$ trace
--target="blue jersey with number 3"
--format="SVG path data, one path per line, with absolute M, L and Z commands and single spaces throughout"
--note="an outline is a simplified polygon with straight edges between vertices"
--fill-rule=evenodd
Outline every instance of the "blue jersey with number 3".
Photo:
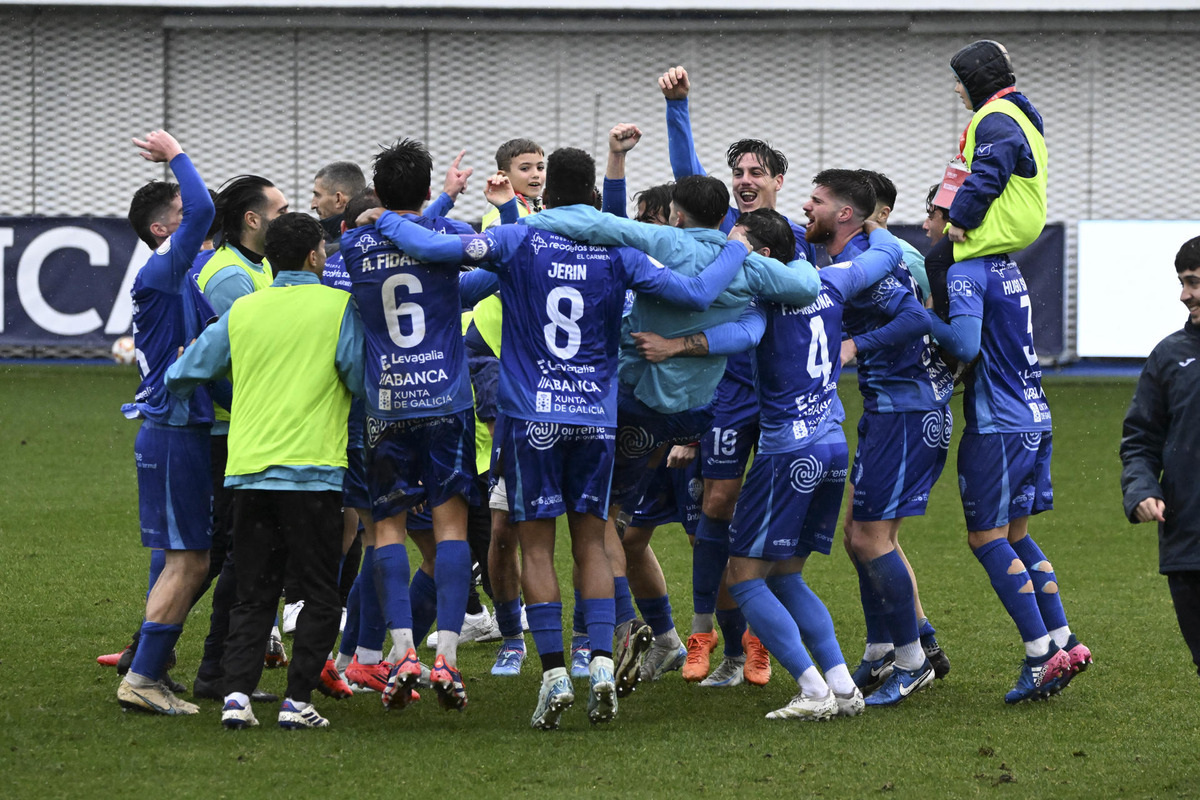
M 368 414 L 377 418 L 394 420 L 446 415 L 467 409 L 473 405 L 467 361 L 462 340 L 458 269 L 441 264 L 427 264 L 407 255 L 370 225 L 348 231 L 341 237 L 341 251 L 363 321 L 366 341 L 365 379 Z M 474 233 L 468 225 L 444 218 L 404 215 L 420 226 L 440 233 L 459 234 Z
M 1032 311 L 1027 286 L 1015 262 L 1003 256 L 972 259 L 952 265 L 947 274 L 951 317 L 970 316 L 982 319 L 980 359 L 967 383 L 964 399 L 964 431 L 970 433 L 1013 433 L 1051 430 L 1051 413 L 1041 385 L 1041 370 L 1033 342 Z

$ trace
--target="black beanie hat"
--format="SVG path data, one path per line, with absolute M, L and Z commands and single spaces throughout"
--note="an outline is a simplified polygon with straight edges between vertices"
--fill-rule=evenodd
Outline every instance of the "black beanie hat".
M 957 78 L 963 85 L 973 109 L 977 110 L 994 93 L 1002 89 L 1015 84 L 1015 78 L 1010 57 L 1002 44 L 991 40 L 979 40 L 968 45 L 957 52 L 950 61 L 951 68 Z

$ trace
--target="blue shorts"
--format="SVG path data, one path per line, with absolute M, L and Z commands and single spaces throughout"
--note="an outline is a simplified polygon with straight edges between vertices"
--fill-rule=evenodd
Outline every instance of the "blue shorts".
M 372 515 L 376 521 L 395 516 L 423 503 L 432 508 L 443 504 L 455 495 L 463 495 L 470 502 L 475 501 L 475 448 L 473 411 L 468 410 L 447 415 L 400 420 L 381 420 L 368 415 L 366 427 L 366 468 Z
M 175 427 L 143 421 L 135 439 L 135 455 L 142 545 L 146 547 L 168 550 L 209 550 L 212 542 L 213 485 L 210 466 L 211 460 L 210 426 Z
M 424 506 L 421 510 L 416 512 L 410 511 L 406 518 L 406 529 L 410 531 L 415 531 L 420 532 L 433 530 L 432 512 L 428 506 Z
M 681 523 L 688 535 L 694 535 L 700 517 L 703 493 L 703 481 L 700 475 L 700 463 L 697 457 L 685 468 L 667 468 L 665 457 L 654 473 L 649 485 L 630 522 L 630 527 L 650 527 L 676 522 Z
M 615 441 L 613 428 L 529 421 L 501 416 L 494 432 L 503 454 L 502 466 L 511 522 L 541 519 L 553 519 L 569 511 L 591 514 L 607 520 Z
M 672 414 L 663 414 L 652 409 L 636 398 L 631 387 L 622 383 L 619 388 L 616 440 L 616 456 L 612 479 L 612 502 L 630 508 L 635 507 L 645 493 L 653 473 L 647 467 L 655 451 L 664 446 L 689 444 L 699 441 L 712 426 L 713 408 L 709 405 Z
M 953 429 L 953 418 L 948 406 L 937 410 L 890 413 L 864 412 L 858 424 L 858 443 L 851 472 L 853 486 L 853 519 L 861 521 L 877 521 L 924 515 L 930 492 L 944 468 Z
M 1017 519 L 1050 510 L 1054 507 L 1050 468 L 1052 449 L 1052 436 L 1048 431 L 1005 434 L 964 434 L 958 449 L 959 485 L 967 531 L 981 531 L 1002 527 Z
M 371 509 L 370 493 L 367 484 L 364 449 L 360 447 L 347 447 L 347 468 L 343 481 L 343 508 L 364 509 Z
M 732 416 L 725 413 L 725 409 L 718 406 L 711 430 L 701 440 L 701 471 L 705 478 L 717 480 L 742 479 L 750 456 L 756 446 L 760 432 L 757 407 L 748 411 L 743 408 L 740 416 Z
M 838 430 L 834 438 L 825 437 L 822 441 L 789 453 L 765 455 L 759 452 L 752 464 L 737 503 L 730 529 L 730 555 L 774 561 L 806 556 L 813 552 L 829 555 L 836 530 L 847 472 L 848 446 Z

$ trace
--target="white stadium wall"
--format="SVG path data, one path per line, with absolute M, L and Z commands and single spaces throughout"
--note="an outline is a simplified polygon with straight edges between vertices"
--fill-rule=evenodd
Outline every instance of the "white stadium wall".
M 122 216 L 134 189 L 163 170 L 137 159 L 128 137 L 163 125 L 177 135 L 212 188 L 239 173 L 256 172 L 278 183 L 296 208 L 308 208 L 312 174 L 327 161 L 349 159 L 368 169 L 377 144 L 408 135 L 428 142 L 439 175 L 461 148 L 479 176 L 494 168 L 494 148 L 506 138 L 528 135 L 548 148 L 576 145 L 594 152 L 602 169 L 608 128 L 617 122 L 636 122 L 646 135 L 627 163 L 630 191 L 669 179 L 663 101 L 653 81 L 669 65 L 685 64 L 693 76 L 692 115 L 701 162 L 725 179 L 724 146 L 747 135 L 770 139 L 792 162 L 779 210 L 799 218 L 814 173 L 828 167 L 866 167 L 886 172 L 900 188 L 895 222 L 921 222 L 926 188 L 938 179 L 969 117 L 953 95 L 948 59 L 957 48 L 976 38 L 998 38 L 1012 53 L 1019 84 L 1044 114 L 1050 151 L 1049 218 L 1067 224 L 1067 342 L 1063 357 L 1077 353 L 1077 223 L 1086 220 L 1200 219 L 1200 164 L 1187 156 L 1200 120 L 1200 82 L 1190 75 L 1200 11 L 852 12 L 849 2 L 823 3 L 790 2 L 791 11 L 735 11 L 720 17 L 700 11 L 622 13 L 601 2 L 599 11 L 443 10 L 427 7 L 338 10 L 218 12 L 211 3 L 165 4 L 153 9 L 1 6 L 0 105 L 6 112 L 6 135 L 0 151 L 0 216 Z M 476 220 L 484 208 L 477 176 L 454 215 Z M 1155 255 L 1128 277 L 1172 268 Z M 1040 4 L 1041 9 L 1085 7 L 1071 2 Z M 992 10 L 1028 6 L 992 1 Z

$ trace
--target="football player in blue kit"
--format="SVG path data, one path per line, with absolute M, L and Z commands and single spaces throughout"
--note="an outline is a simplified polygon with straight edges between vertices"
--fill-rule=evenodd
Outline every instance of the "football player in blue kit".
M 713 410 L 711 402 L 726 369 L 723 355 L 651 364 L 638 355 L 631 333 L 648 331 L 668 337 L 694 335 L 715 324 L 735 321 L 755 295 L 800 304 L 810 302 L 820 287 L 815 268 L 802 259 L 787 265 L 753 252 L 746 258 L 745 268 L 705 315 L 686 314 L 649 298 L 637 297 L 629 315 L 629 336 L 622 340 L 618 445 L 613 481 L 613 504 L 631 509 L 643 494 L 651 467 L 666 446 L 700 441 L 713 427 Z M 692 269 L 710 259 L 726 239 L 719 229 L 728 211 L 728 189 L 716 178 L 692 175 L 675 183 L 667 225 L 654 225 L 605 215 L 580 205 L 528 218 L 525 223 L 597 245 L 634 246 L 669 266 Z M 630 691 L 640 678 L 630 625 L 618 631 L 617 680 L 622 696 Z M 645 657 L 656 666 L 651 675 L 661 674 L 664 665 L 682 666 L 687 649 L 680 647 L 672 654 L 660 648 L 657 658 Z M 615 527 L 610 523 L 608 537 L 611 552 L 620 548 Z
M 384 706 L 404 708 L 421 673 L 413 638 L 406 535 L 406 515 L 423 503 L 432 509 L 437 554 L 435 572 L 439 633 L 437 653 L 430 678 L 443 709 L 463 710 L 468 699 L 457 665 L 457 649 L 471 578 L 471 561 L 466 538 L 467 502 L 474 489 L 474 457 L 473 402 L 461 330 L 459 277 L 455 271 L 423 264 L 365 225 L 343 233 L 341 249 L 366 331 L 367 365 L 366 474 L 375 532 L 374 566 L 376 586 L 398 658 L 383 694 Z M 438 232 L 471 233 L 469 225 L 444 218 L 420 216 L 419 210 L 429 198 L 432 158 L 422 143 L 404 139 L 375 156 L 374 188 L 384 206 Z
M 741 243 L 727 243 L 699 266 L 712 265 L 695 275 L 676 274 L 637 251 L 587 245 L 525 225 L 503 225 L 473 237 L 440 237 L 394 214 L 384 213 L 375 225 L 406 252 L 427 260 L 452 264 L 478 262 L 499 274 L 504 308 L 496 441 L 501 449 L 509 509 L 520 535 L 527 617 L 543 667 L 543 680 L 532 721 L 534 728 L 553 729 L 574 699 L 563 650 L 561 597 L 553 561 L 556 518 L 567 514 L 591 653 L 588 717 L 594 723 L 610 721 L 618 711 L 611 647 L 615 614 L 612 573 L 603 544 L 615 446 L 617 353 L 626 288 L 698 311 L 706 309 L 740 270 L 747 249 Z M 586 152 L 564 147 L 548 157 L 546 207 L 579 208 L 592 202 L 596 164 Z M 503 175 L 489 179 L 488 199 L 501 206 L 511 189 Z
M 802 307 L 770 301 L 756 303 L 758 326 L 747 339 L 742 326 L 725 326 L 676 342 L 676 354 L 733 353 L 754 343 L 761 411 L 758 448 L 730 524 L 729 588 L 749 622 L 770 651 L 798 682 L 799 691 L 788 705 L 767 715 L 771 719 L 818 719 L 861 713 L 864 701 L 845 664 L 828 610 L 803 580 L 801 570 L 811 552 L 830 553 L 847 472 L 848 450 L 841 424 L 845 415 L 836 391 L 840 369 L 841 320 L 846 301 L 888 275 L 900 261 L 902 251 L 893 236 L 874 223 L 869 223 L 871 248 L 854 259 L 820 270 L 821 291 L 816 300 Z M 746 236 L 752 248 L 786 239 L 791 227 L 779 213 L 763 209 L 743 216 L 732 235 Z M 810 659 L 806 645 L 824 672 L 824 678 Z M 776 243 L 772 250 L 790 251 Z
M 724 657 L 716 670 L 722 674 L 705 686 L 726 686 L 741 664 L 745 681 L 764 686 L 770 679 L 770 660 L 758 637 L 746 629 L 745 617 L 731 600 L 722 579 L 728 556 L 728 528 L 741 487 L 746 465 L 759 434 L 758 421 L 759 412 L 749 352 L 731 354 L 714 401 L 714 419 L 710 432 L 701 440 L 704 483 L 703 508 L 693 553 L 693 623 L 687 646 L 688 662 L 683 669 L 685 680 L 705 682 L 711 654 L 718 642 L 714 616 L 725 638 Z M 774 209 L 789 165 L 783 153 L 762 140 L 750 138 L 732 143 L 726 153 L 726 163 L 731 170 L 734 206 L 729 208 L 719 229 L 728 233 L 743 213 L 758 209 Z M 658 85 L 666 100 L 669 153 L 674 177 L 706 173 L 697 156 L 692 132 L 688 97 L 692 84 L 686 69 L 678 65 L 659 76 Z M 806 239 L 804 227 L 786 218 L 793 232 L 796 256 L 816 265 L 815 252 Z
M 149 162 L 168 163 L 179 185 L 155 181 L 135 193 L 128 217 L 139 238 L 154 251 L 136 277 L 132 288 L 135 355 L 141 380 L 133 402 L 121 407 L 126 417 L 143 420 L 135 442 L 142 545 L 164 552 L 163 568 L 150 589 L 136 653 L 116 692 L 119 704 L 125 708 L 169 715 L 196 714 L 199 707 L 176 697 L 163 682 L 166 662 L 180 635 L 195 594 L 207 576 L 212 533 L 209 436 L 214 414 L 210 392 L 202 386 L 188 402 L 167 393 L 163 376 L 180 348 L 196 337 L 215 313 L 189 272 L 216 212 L 206 186 L 176 140 L 168 132 L 156 129 L 134 143 Z
M 930 313 L 933 334 L 940 345 L 965 364 L 980 356 L 973 372 L 967 377 L 964 401 L 964 430 L 957 457 L 959 485 L 970 547 L 988 575 L 997 595 L 1018 628 L 1026 653 L 1015 687 L 1004 696 L 1007 703 L 1041 699 L 1062 689 L 1073 676 L 1091 664 L 1090 652 L 1071 631 L 1063 607 L 1054 568 L 1028 533 L 1029 517 L 1054 507 L 1050 470 L 1052 447 L 1051 411 L 1041 385 L 1041 371 L 1033 340 L 1032 306 L 1026 283 L 1016 263 L 1004 254 L 964 259 L 948 268 L 949 324 Z
M 846 549 L 857 570 L 867 630 L 866 651 L 853 677 L 871 705 L 894 705 L 933 681 L 937 666 L 949 669 L 927 619 L 920 626 L 915 603 L 915 579 L 897 543 L 902 518 L 923 515 L 931 488 L 941 473 L 949 446 L 952 424 L 948 403 L 953 384 L 952 374 L 931 347 L 927 318 L 915 292 L 915 281 L 903 262 L 877 284 L 848 302 L 843 321 L 842 363 L 858 357 L 858 381 L 864 404 L 851 476 L 852 495 L 844 525 Z M 878 210 L 872 177 L 863 170 L 828 169 L 814 177 L 814 189 L 805 209 L 809 221 L 807 235 L 835 260 L 853 259 L 868 246 L 861 225 Z

